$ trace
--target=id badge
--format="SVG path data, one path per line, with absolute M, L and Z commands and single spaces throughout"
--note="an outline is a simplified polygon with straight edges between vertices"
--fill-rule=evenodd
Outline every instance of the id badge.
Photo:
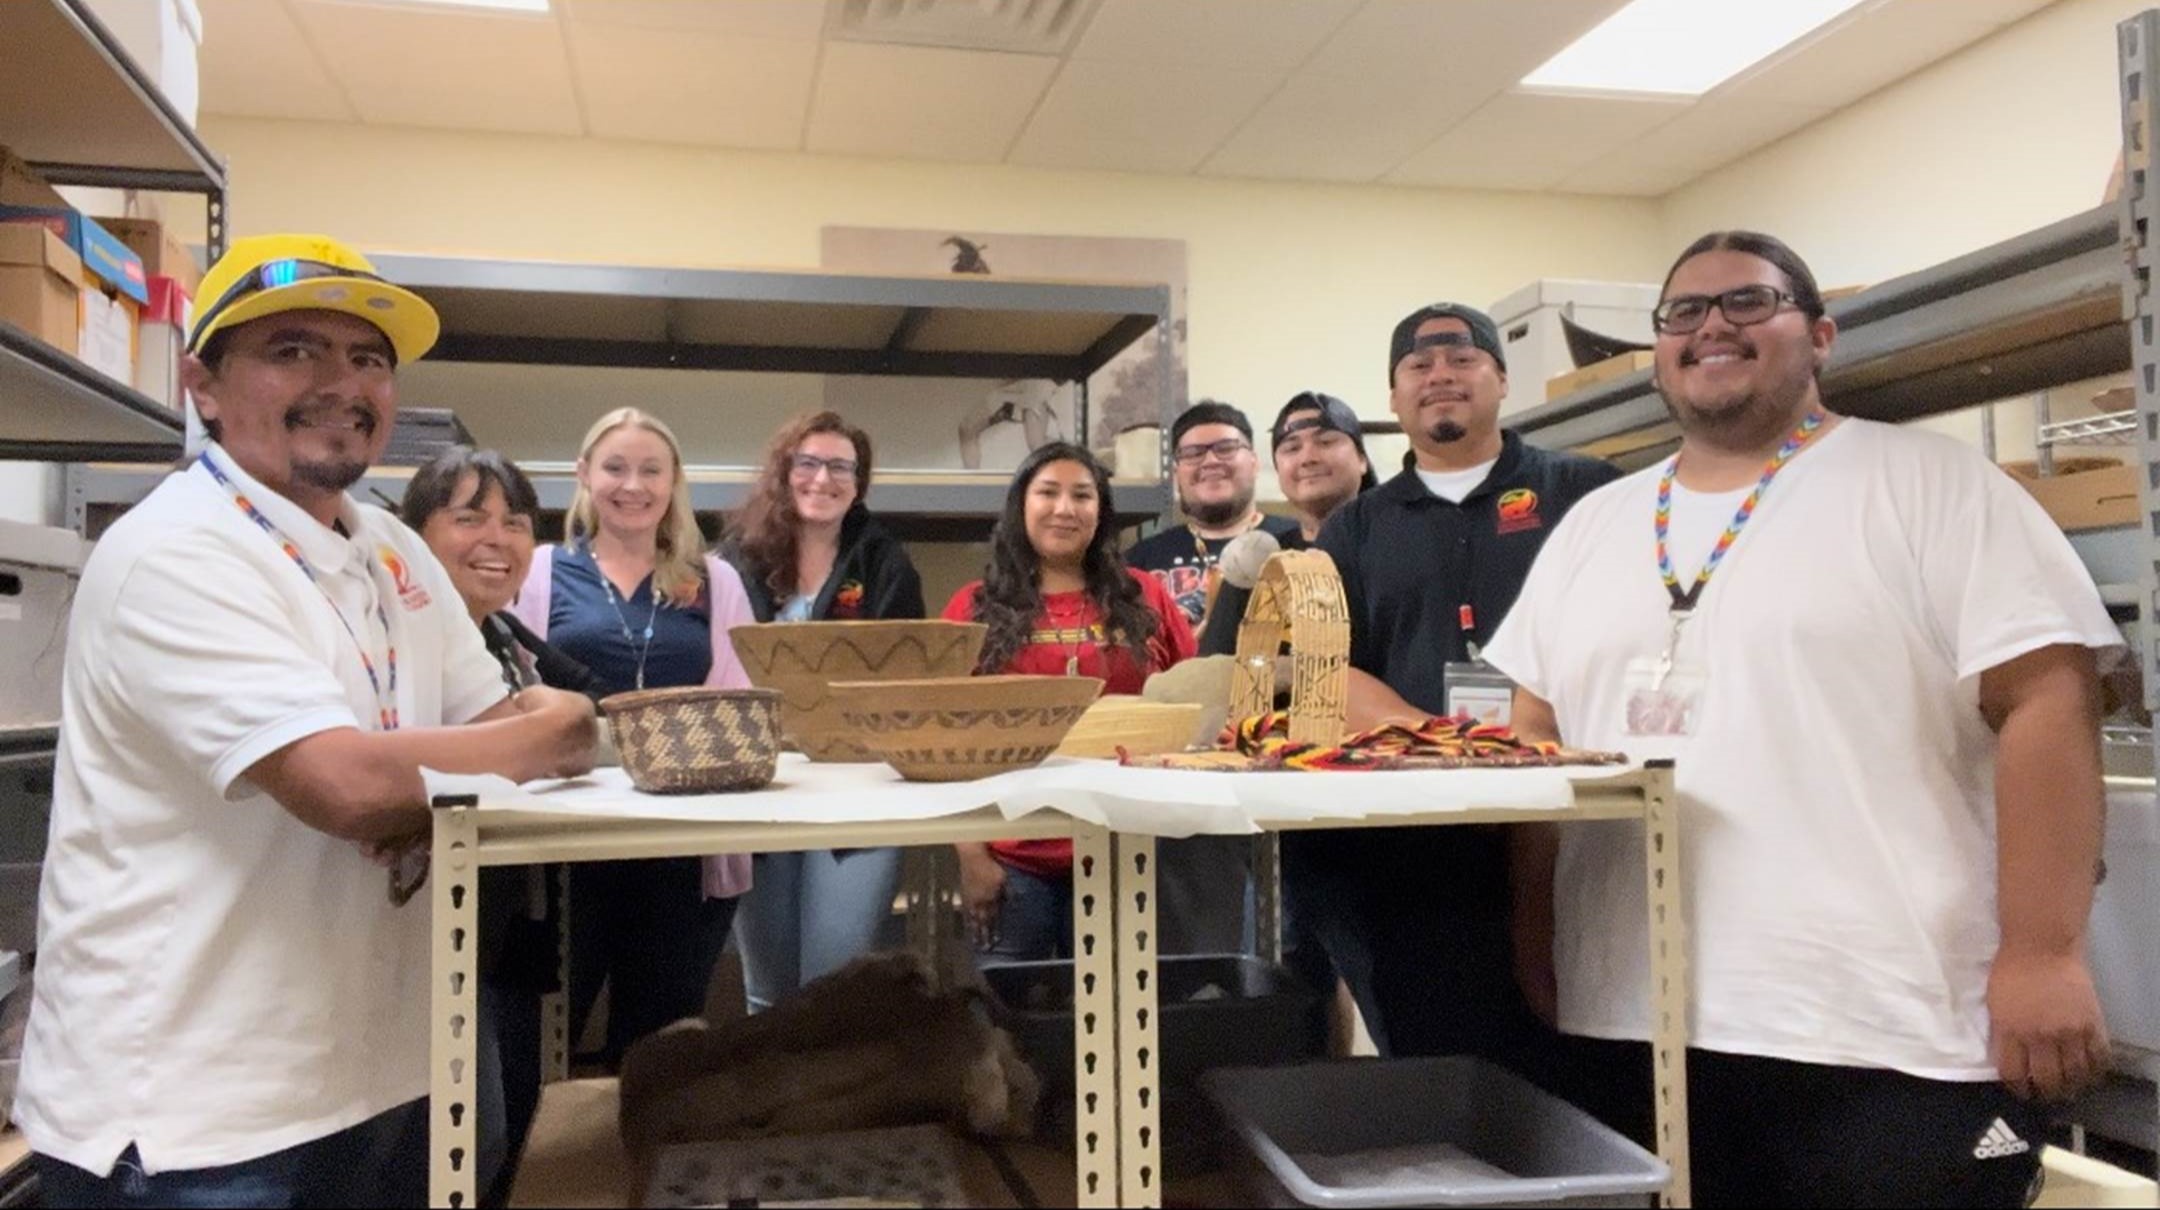
M 1483 661 L 1471 663 L 1453 662 L 1446 665 L 1444 673 L 1445 711 L 1451 717 L 1467 716 L 1484 725 L 1510 726 L 1514 686 L 1510 679 Z
M 1689 737 L 1698 733 L 1706 678 L 1701 670 L 1687 665 L 1675 665 L 1661 659 L 1644 657 L 1631 660 L 1628 666 L 1625 701 L 1625 734 L 1631 737 Z

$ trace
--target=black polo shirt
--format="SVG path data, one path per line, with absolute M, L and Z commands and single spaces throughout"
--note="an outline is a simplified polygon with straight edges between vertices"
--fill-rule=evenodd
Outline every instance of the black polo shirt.
M 1504 434 L 1503 452 L 1484 483 L 1458 504 L 1432 494 L 1412 469 L 1345 503 L 1326 523 L 1314 545 L 1330 555 L 1341 574 L 1352 627 L 1352 665 L 1386 684 L 1414 706 L 1436 715 L 1445 709 L 1445 664 L 1469 659 L 1469 644 L 1487 644 L 1512 606 L 1545 539 L 1571 506 L 1591 491 L 1620 477 L 1619 470 L 1599 460 L 1530 447 L 1512 432 Z

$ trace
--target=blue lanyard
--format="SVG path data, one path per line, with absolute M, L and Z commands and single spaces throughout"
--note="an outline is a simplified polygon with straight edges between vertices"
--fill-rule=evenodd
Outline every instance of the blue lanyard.
M 196 460 L 228 494 L 236 505 L 269 536 L 317 588 L 352 640 L 364 670 L 377 698 L 380 730 L 395 731 L 400 727 L 400 714 L 397 702 L 398 658 L 387 612 L 378 599 L 375 611 L 386 641 L 387 690 L 368 645 L 320 580 L 318 574 L 295 543 L 281 531 L 249 500 L 205 451 Z

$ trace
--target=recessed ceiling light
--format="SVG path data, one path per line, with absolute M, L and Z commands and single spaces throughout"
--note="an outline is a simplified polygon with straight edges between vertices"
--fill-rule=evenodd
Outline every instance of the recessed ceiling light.
M 1731 0 L 1634 0 L 1520 81 L 1525 88 L 1552 91 L 1700 96 L 1856 7 L 1867 0 L 1788 0 L 1740 5 Z

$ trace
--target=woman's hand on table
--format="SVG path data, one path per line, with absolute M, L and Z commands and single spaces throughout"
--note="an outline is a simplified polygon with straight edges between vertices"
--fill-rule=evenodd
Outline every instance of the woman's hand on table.
M 536 730 L 540 740 L 532 754 L 534 764 L 527 781 L 543 777 L 576 777 L 592 771 L 599 738 L 597 713 L 590 699 L 581 694 L 537 686 L 521 690 L 514 699 L 520 712 Z
M 978 949 L 987 949 L 996 942 L 1007 874 L 984 844 L 964 844 L 956 846 L 960 863 L 962 905 L 971 940 Z

